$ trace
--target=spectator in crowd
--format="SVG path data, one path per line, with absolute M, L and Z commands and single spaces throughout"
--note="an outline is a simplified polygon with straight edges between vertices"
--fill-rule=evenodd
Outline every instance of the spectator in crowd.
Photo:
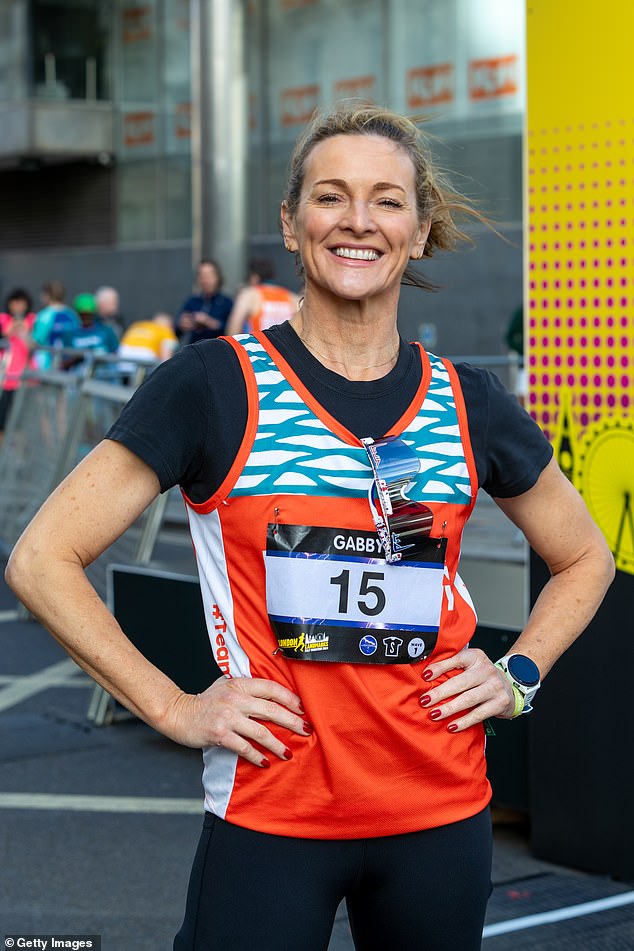
M 248 286 L 239 292 L 227 324 L 226 331 L 228 335 L 266 330 L 291 318 L 297 312 L 299 301 L 298 295 L 284 287 L 274 283 L 274 265 L 270 259 L 263 258 L 250 261 L 248 275 Z
M 53 280 L 43 286 L 41 293 L 43 307 L 36 315 L 32 336 L 34 343 L 44 346 L 60 346 L 66 331 L 80 328 L 80 321 L 75 311 L 65 304 L 65 287 L 59 280 Z M 45 353 L 36 354 L 37 365 L 42 369 L 48 369 L 52 363 L 52 355 Z
M 65 332 L 62 341 L 64 347 L 96 353 L 116 353 L 119 343 L 118 339 L 112 327 L 96 319 L 97 307 L 94 296 L 89 293 L 79 293 L 74 300 L 74 306 L 79 316 L 81 323 L 79 328 L 69 330 Z M 64 369 L 70 369 L 78 366 L 84 361 L 84 357 L 79 354 L 65 357 L 62 364 Z
M 7 343 L 2 381 L 2 392 L 0 396 L 0 446 L 3 439 L 8 414 L 15 392 L 19 388 L 21 375 L 29 361 L 31 335 L 35 320 L 31 298 L 27 291 L 18 287 L 7 296 L 4 311 L 0 315 L 0 332 Z
M 102 286 L 97 289 L 94 295 L 97 308 L 97 319 L 108 326 L 112 327 L 118 338 L 121 338 L 125 328 L 125 324 L 120 312 L 120 298 L 119 293 L 114 287 L 108 286 Z
M 176 322 L 176 333 L 180 340 L 181 344 L 194 343 L 200 340 L 215 338 L 224 333 L 226 324 L 233 305 L 232 299 L 221 293 L 223 275 L 218 263 L 210 259 L 200 261 L 197 271 L 197 292 L 190 296 L 183 305 Z
M 148 362 L 155 363 L 162 362 L 170 358 L 178 347 L 178 341 L 173 329 L 173 323 L 170 315 L 163 312 L 158 312 L 149 320 L 133 322 L 124 333 L 119 344 L 118 355 L 125 359 L 136 361 L 131 363 L 122 362 L 119 366 L 119 370 L 123 373 L 128 374 L 134 373 L 138 362 Z

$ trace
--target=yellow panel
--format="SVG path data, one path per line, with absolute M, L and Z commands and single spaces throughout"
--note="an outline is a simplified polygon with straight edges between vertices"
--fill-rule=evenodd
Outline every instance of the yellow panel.
M 629 0 L 607 0 L 599 4 L 585 0 L 528 0 L 526 25 L 528 50 L 527 65 L 528 88 L 534 116 L 545 127 L 557 126 L 564 121 L 584 124 L 595 119 L 619 119 L 625 114 L 631 117 L 632 79 L 632 37 L 634 33 L 634 4 Z
M 594 482 L 583 467 L 599 456 L 590 449 L 608 419 L 611 433 L 623 430 L 624 459 L 631 461 L 630 447 L 634 401 L 634 102 L 629 65 L 632 61 L 631 39 L 634 34 L 634 3 L 609 0 L 599 8 L 588 0 L 566 3 L 555 0 L 528 0 L 527 11 L 526 245 L 527 249 L 526 330 L 529 409 L 554 443 L 562 465 L 582 491 Z M 630 468 L 617 483 L 634 499 L 634 471 Z M 618 468 L 617 440 L 611 435 L 611 457 Z M 615 533 L 612 538 L 624 543 L 627 532 Z

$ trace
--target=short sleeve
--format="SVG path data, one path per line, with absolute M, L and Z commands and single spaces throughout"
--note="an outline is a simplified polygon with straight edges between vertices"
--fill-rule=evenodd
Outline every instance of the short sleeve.
M 480 487 L 493 497 L 511 498 L 527 491 L 533 486 L 553 455 L 552 447 L 539 427 L 514 396 L 510 394 L 495 374 L 466 364 L 458 364 L 456 368 L 461 384 L 466 406 L 471 440 Z
M 150 466 L 158 476 L 162 492 L 175 485 L 187 483 L 200 468 L 204 455 L 209 415 L 208 390 L 204 363 L 194 347 L 186 347 L 155 369 L 134 394 L 124 408 L 118 419 L 108 432 L 106 438 L 121 442 Z

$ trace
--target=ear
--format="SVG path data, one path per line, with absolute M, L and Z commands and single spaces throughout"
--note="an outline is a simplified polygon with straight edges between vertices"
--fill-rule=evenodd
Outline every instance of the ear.
M 412 248 L 410 255 L 410 258 L 414 260 L 420 260 L 423 256 L 424 250 L 431 227 L 431 219 L 420 223 Z
M 293 221 L 285 201 L 281 203 L 281 225 L 285 248 L 291 252 L 297 252 L 299 247 L 295 232 Z

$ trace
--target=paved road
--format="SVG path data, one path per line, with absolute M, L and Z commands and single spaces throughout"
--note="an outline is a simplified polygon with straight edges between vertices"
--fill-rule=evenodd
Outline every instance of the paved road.
M 169 951 L 182 912 L 189 870 L 201 823 L 200 753 L 176 746 L 133 718 L 123 717 L 109 727 L 95 727 L 85 718 L 93 684 L 69 662 L 54 641 L 34 622 L 6 619 L 15 602 L 0 585 L 0 857 L 0 936 L 13 933 L 102 934 L 104 951 Z M 495 838 L 494 891 L 489 910 L 485 951 L 530 948 L 584 951 L 634 950 L 633 893 L 629 885 L 563 870 L 531 858 L 523 827 L 497 825 Z M 534 915 L 598 900 L 600 911 L 560 921 L 535 923 Z M 351 951 L 352 943 L 344 909 L 339 910 L 329 951 Z M 506 922 L 528 918 L 519 930 L 494 934 L 495 922 Z

